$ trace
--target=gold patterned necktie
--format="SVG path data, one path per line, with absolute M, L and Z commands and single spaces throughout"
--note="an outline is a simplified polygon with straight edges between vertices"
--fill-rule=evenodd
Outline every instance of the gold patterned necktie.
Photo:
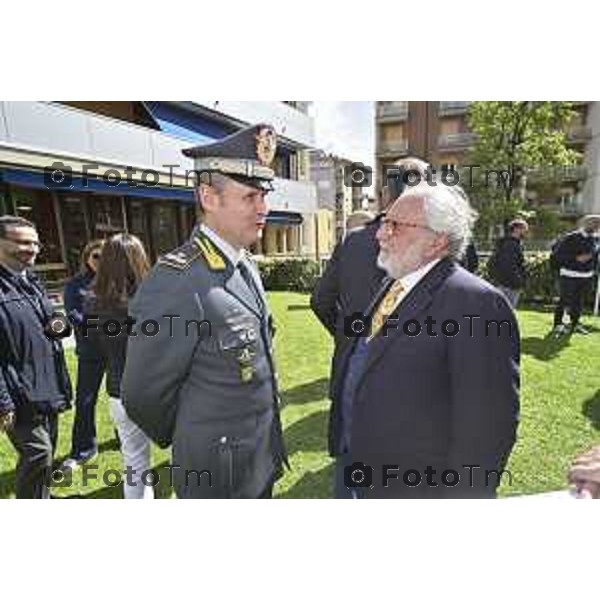
M 390 287 L 383 298 L 380 302 L 372 318 L 371 329 L 371 333 L 367 340 L 370 341 L 375 337 L 382 327 L 385 322 L 392 313 L 398 304 L 402 293 L 404 292 L 404 287 L 400 280 L 396 280 Z

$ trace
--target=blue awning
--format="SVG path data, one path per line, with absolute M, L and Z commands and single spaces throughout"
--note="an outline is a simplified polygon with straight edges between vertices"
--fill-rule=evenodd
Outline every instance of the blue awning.
M 125 180 L 120 181 L 118 185 L 111 185 L 102 179 L 88 178 L 86 182 L 80 177 L 65 178 L 64 185 L 47 185 L 44 176 L 44 172 L 12 169 L 2 169 L 0 173 L 0 180 L 8 184 L 51 191 L 64 192 L 83 192 L 134 197 L 142 197 L 163 200 L 172 200 L 190 204 L 194 204 L 195 200 L 192 188 L 188 189 L 172 187 L 163 187 L 147 185 L 140 182 L 134 187 Z
M 270 211 L 267 217 L 267 223 L 278 225 L 299 225 L 303 223 L 303 218 L 300 213 L 280 211 Z
M 82 177 L 71 177 L 71 181 L 65 181 L 65 185 L 49 187 L 46 183 L 43 172 L 12 169 L 1 169 L 0 174 L 0 181 L 13 185 L 59 192 L 83 192 L 107 195 L 116 195 L 128 197 L 140 197 L 161 200 L 170 200 L 195 205 L 195 197 L 191 188 L 187 190 L 182 188 L 171 187 L 147 186 L 137 181 L 137 187 L 130 186 L 126 180 L 121 182 L 117 185 L 109 185 L 102 179 L 88 178 L 86 182 Z M 270 211 L 267 217 L 267 222 L 274 225 L 299 225 L 303 223 L 303 217 L 299 212 Z

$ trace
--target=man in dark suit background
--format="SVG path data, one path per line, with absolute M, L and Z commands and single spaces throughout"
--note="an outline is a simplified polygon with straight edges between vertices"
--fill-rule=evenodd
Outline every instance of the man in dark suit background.
M 376 235 L 381 248 L 377 262 L 389 275 L 366 312 L 365 335 L 353 337 L 340 349 L 332 385 L 331 442 L 335 453 L 345 459 L 344 482 L 355 496 L 402 498 L 493 497 L 516 436 L 519 396 L 519 334 L 515 316 L 504 296 L 495 288 L 456 264 L 469 240 L 475 215 L 463 193 L 449 186 L 420 184 L 407 190 L 387 212 Z M 346 335 L 354 335 L 347 326 Z
M 327 266 L 311 297 L 311 307 L 317 317 L 334 338 L 334 348 L 331 371 L 331 383 L 339 377 L 339 358 L 352 339 L 344 334 L 344 319 L 356 313 L 364 312 L 380 286 L 386 272 L 377 266 L 377 256 L 380 248 L 376 238 L 382 216 L 381 212 L 377 217 L 363 227 L 353 230 L 337 245 Z M 429 165 L 418 158 L 411 157 L 397 162 L 396 165 L 406 171 L 417 171 L 423 178 Z M 386 187 L 383 194 L 381 209 L 385 211 L 388 206 L 397 196 Z M 343 485 L 341 478 L 336 477 L 335 497 L 348 497 L 348 491 Z M 330 431 L 329 442 L 331 455 L 336 455 Z

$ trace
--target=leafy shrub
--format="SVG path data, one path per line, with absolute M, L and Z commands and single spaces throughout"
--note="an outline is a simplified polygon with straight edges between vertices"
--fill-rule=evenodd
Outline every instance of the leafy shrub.
M 308 259 L 287 259 L 279 260 L 267 259 L 258 263 L 263 283 L 266 290 L 277 291 L 285 291 L 312 292 L 319 277 L 319 265 L 317 261 Z
M 526 286 L 522 293 L 521 299 L 525 302 L 540 304 L 554 304 L 558 298 L 558 275 L 550 269 L 549 252 L 532 252 L 525 255 L 527 278 Z M 586 306 L 593 306 L 596 286 L 596 278 L 593 279 L 594 285 L 589 286 L 584 297 L 584 302 Z M 479 274 L 486 279 L 491 280 L 487 271 L 487 260 L 480 260 Z

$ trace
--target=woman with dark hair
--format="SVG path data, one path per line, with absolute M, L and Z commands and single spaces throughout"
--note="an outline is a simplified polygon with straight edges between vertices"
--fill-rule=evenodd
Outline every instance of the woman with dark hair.
M 143 484 L 141 480 L 142 473 L 150 468 L 150 442 L 146 435 L 129 419 L 121 402 L 121 381 L 125 365 L 128 336 L 128 302 L 150 270 L 148 258 L 142 243 L 138 238 L 130 234 L 117 234 L 108 239 L 103 246 L 102 260 L 91 288 L 91 293 L 85 304 L 87 314 L 98 318 L 97 329 L 90 329 L 89 336 L 95 336 L 104 354 L 107 366 L 107 380 L 106 384 L 111 416 L 117 428 L 121 445 L 124 467 L 131 470 L 131 474 L 123 479 L 125 499 L 153 499 L 153 488 Z
M 74 326 L 76 350 L 78 361 L 75 409 L 70 456 L 62 465 L 63 469 L 75 469 L 79 464 L 91 460 L 97 453 L 95 414 L 98 393 L 105 371 L 105 361 L 103 353 L 98 346 L 97 340 L 82 335 L 81 326 L 85 318 L 83 309 L 84 301 L 97 271 L 101 256 L 103 240 L 93 240 L 87 244 L 81 254 L 79 271 L 66 285 L 64 291 L 64 304 L 67 315 Z

